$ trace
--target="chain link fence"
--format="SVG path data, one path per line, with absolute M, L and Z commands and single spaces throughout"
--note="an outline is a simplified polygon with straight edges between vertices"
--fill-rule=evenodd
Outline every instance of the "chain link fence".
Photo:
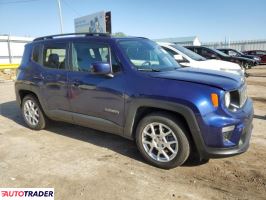
M 26 37 L 19 37 L 6 35 L 2 35 L 1 37 L 0 35 L 0 65 L 7 64 L 18 64 L 22 61 L 21 60 L 23 53 L 25 44 L 32 41 L 33 39 L 34 38 Z
M 202 43 L 202 46 L 204 46 L 216 48 L 230 48 L 235 49 L 240 51 L 255 50 L 266 50 L 266 40 L 247 40 L 243 41 L 239 41 L 223 42 L 208 42 Z

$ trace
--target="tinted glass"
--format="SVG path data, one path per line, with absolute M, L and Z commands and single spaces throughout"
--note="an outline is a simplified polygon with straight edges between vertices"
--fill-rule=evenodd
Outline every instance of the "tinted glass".
M 206 58 L 212 58 L 213 54 L 214 55 L 216 54 L 211 51 L 211 50 L 203 48 L 202 50 L 201 48 L 201 55 Z
M 46 44 L 44 45 L 43 56 L 43 64 L 45 67 L 57 69 L 65 69 L 66 51 L 66 44 L 64 43 L 55 43 L 53 44 Z
M 237 50 L 232 50 L 234 51 L 239 55 L 245 55 L 243 53 Z
M 110 63 L 110 51 L 109 45 L 105 44 L 87 42 L 85 43 L 75 43 L 73 44 L 72 57 L 72 67 L 74 71 L 91 72 L 92 66 L 93 63 L 98 62 L 105 62 Z M 119 65 L 115 56 L 111 52 L 112 58 L 111 56 L 112 64 L 112 69 L 114 73 L 115 73 L 121 70 Z
M 209 48 L 219 55 L 221 55 L 225 57 L 228 57 L 228 55 L 214 48 Z
M 35 63 L 39 63 L 40 59 L 39 60 L 40 49 L 40 45 L 36 45 L 33 47 L 32 54 L 32 58 L 31 56 L 32 61 L 37 62 Z
M 178 50 L 189 57 L 190 58 L 197 61 L 202 61 L 206 60 L 205 58 L 194 52 L 184 47 L 177 45 L 172 45 L 170 46 Z

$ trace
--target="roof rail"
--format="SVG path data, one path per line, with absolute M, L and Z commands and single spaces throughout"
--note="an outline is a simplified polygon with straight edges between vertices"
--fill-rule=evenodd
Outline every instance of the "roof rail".
M 60 34 L 45 36 L 36 38 L 32 41 L 37 41 L 51 39 L 62 37 L 68 36 L 83 35 L 86 37 L 89 36 L 97 36 L 106 37 L 110 37 L 110 34 L 108 33 L 96 33 L 84 32 L 82 33 L 70 33 Z

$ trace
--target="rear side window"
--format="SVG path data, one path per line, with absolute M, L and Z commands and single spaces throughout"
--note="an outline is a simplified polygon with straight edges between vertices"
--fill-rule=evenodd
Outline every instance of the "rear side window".
M 42 58 L 43 64 L 42 62 L 43 66 L 44 66 L 48 68 L 59 69 L 65 69 L 66 67 L 66 59 L 67 45 L 64 43 L 55 43 L 51 44 L 44 44 L 43 51 L 43 60 Z
M 201 55 L 206 58 L 211 58 L 214 53 L 210 51 L 207 49 L 201 49 Z
M 92 66 L 93 63 L 98 62 L 105 62 L 109 63 L 110 61 L 110 49 L 109 45 L 105 44 L 95 43 L 80 43 L 76 42 L 78 43 L 73 43 L 72 56 L 72 67 L 74 71 L 89 72 L 91 72 Z M 115 57 L 111 52 L 112 69 L 114 73 L 118 72 L 121 70 L 119 65 Z
M 31 60 L 37 63 L 40 63 L 40 57 L 39 59 L 40 51 L 40 45 L 38 44 L 33 47 Z

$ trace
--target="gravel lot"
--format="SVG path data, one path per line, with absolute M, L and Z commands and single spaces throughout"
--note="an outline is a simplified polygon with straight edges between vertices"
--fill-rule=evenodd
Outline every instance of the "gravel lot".
M 0 183 L 0 187 L 54 187 L 56 199 L 72 200 L 81 199 L 180 199 L 218 199 L 266 199 L 266 77 L 266 66 L 260 66 L 248 71 L 250 75 L 248 79 L 248 93 L 254 99 L 255 113 L 253 134 L 249 151 L 239 156 L 223 159 L 210 160 L 210 162 L 198 166 L 188 163 L 183 166 L 170 170 L 162 170 L 149 165 L 142 159 L 133 142 L 110 134 L 104 133 L 81 127 L 63 123 L 54 123 L 46 130 L 36 132 L 26 128 L 21 116 L 20 111 L 15 101 L 14 88 L 13 82 L 0 83 Z

